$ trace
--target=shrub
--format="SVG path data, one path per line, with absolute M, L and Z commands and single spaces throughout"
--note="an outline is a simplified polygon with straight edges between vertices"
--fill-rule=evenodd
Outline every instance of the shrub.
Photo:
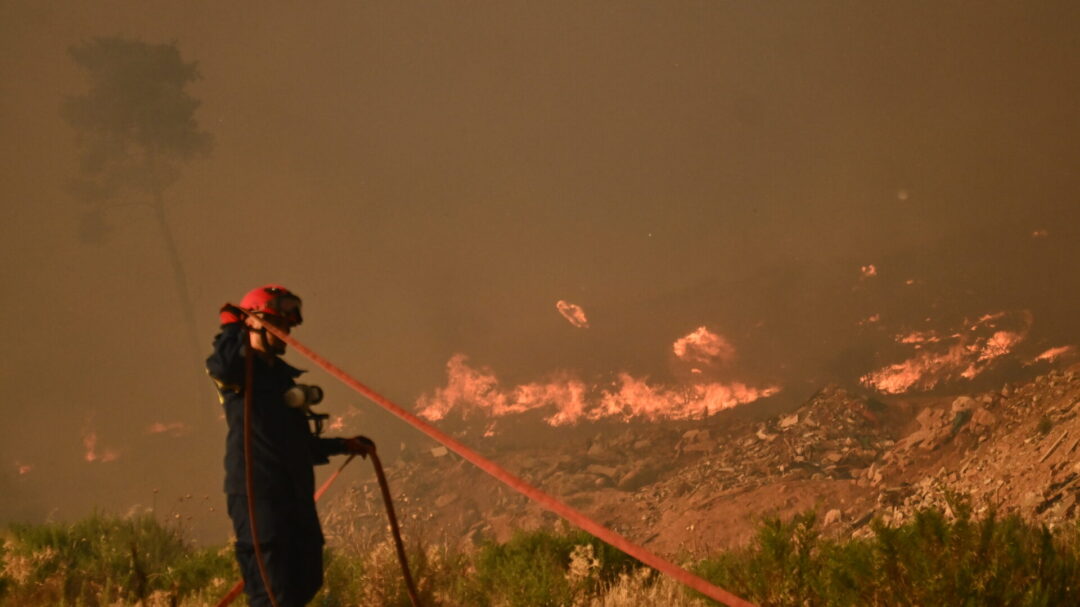
M 213 551 L 195 551 L 188 546 L 178 530 L 164 526 L 149 514 L 124 518 L 96 514 L 71 524 L 53 523 L 40 525 L 10 524 L 4 550 L 5 604 L 72 604 L 92 606 L 122 603 L 146 602 L 154 593 L 166 593 L 176 599 L 205 592 L 215 578 L 230 579 L 236 574 L 231 560 Z
M 463 603 L 473 605 L 505 605 L 513 607 L 536 607 L 569 605 L 579 598 L 596 593 L 601 586 L 613 583 L 619 575 L 639 566 L 638 562 L 583 531 L 550 532 L 542 531 L 520 532 L 503 545 L 492 542 L 484 543 L 472 559 L 475 573 L 461 591 Z
M 910 522 L 895 528 L 874 520 L 871 538 L 842 541 L 821 539 L 809 527 L 813 517 L 801 514 L 788 523 L 775 519 L 765 520 L 751 547 L 708 559 L 698 565 L 698 572 L 715 583 L 758 604 L 802 606 L 863 605 L 1053 605 L 1080 604 L 1080 531 L 1074 526 L 1055 534 L 1046 528 L 1025 522 L 1015 515 L 1001 520 L 992 512 L 980 520 L 972 520 L 970 505 L 956 499 L 950 504 L 954 517 L 933 509 L 920 510 Z

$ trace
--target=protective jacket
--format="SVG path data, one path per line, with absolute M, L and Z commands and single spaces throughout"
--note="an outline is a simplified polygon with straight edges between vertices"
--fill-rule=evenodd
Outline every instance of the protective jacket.
M 328 463 L 328 456 L 345 453 L 345 439 L 317 437 L 313 434 L 304 410 L 287 406 L 283 394 L 296 384 L 296 378 L 304 372 L 276 358 L 270 363 L 255 355 L 251 428 L 252 434 L 253 485 L 256 497 L 295 498 L 302 502 L 311 501 L 314 491 L 314 465 Z M 207 371 L 217 386 L 228 426 L 225 461 L 225 492 L 230 495 L 246 495 L 243 438 L 243 423 L 245 372 L 245 359 L 247 332 L 242 322 L 226 324 L 215 338 L 213 352 L 206 361 Z

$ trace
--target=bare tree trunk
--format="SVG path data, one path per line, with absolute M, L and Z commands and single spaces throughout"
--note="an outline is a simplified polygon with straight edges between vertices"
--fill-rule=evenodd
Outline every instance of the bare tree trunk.
M 159 188 L 154 194 L 154 202 L 152 206 L 160 231 L 162 239 L 172 271 L 178 300 L 178 304 L 182 311 L 187 331 L 190 350 L 193 360 L 196 364 L 196 374 L 195 393 L 196 399 L 202 400 L 203 390 L 199 387 L 205 384 L 205 371 L 202 363 L 203 355 L 198 336 L 197 328 L 187 284 L 186 273 L 166 216 L 162 193 Z

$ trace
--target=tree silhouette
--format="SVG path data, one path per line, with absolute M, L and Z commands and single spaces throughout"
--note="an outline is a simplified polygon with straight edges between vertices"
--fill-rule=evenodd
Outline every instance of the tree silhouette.
M 117 36 L 96 38 L 69 48 L 70 57 L 89 74 L 89 89 L 85 94 L 66 98 L 60 112 L 76 132 L 81 154 L 80 172 L 70 183 L 71 193 L 88 204 L 79 228 L 80 239 L 90 243 L 103 241 L 110 231 L 105 215 L 109 208 L 134 205 L 146 207 L 153 213 L 174 278 L 177 298 L 186 322 L 193 352 L 198 355 L 200 350 L 184 267 L 166 213 L 165 190 L 179 179 L 181 165 L 209 153 L 213 143 L 210 134 L 200 130 L 194 115 L 200 102 L 185 91 L 185 86 L 199 78 L 196 62 L 184 63 L 175 42 L 167 44 L 151 44 Z

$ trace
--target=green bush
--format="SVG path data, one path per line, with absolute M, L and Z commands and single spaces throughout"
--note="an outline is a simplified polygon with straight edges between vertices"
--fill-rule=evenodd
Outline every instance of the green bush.
M 1001 520 L 992 512 L 980 520 L 972 520 L 970 506 L 958 500 L 951 505 L 956 516 L 948 518 L 941 510 L 920 510 L 909 523 L 894 528 L 877 521 L 872 523 L 873 537 L 841 541 L 822 539 L 813 530 L 813 515 L 801 515 L 788 522 L 772 519 L 764 521 L 751 547 L 701 561 L 696 570 L 709 580 L 758 604 L 779 606 L 902 605 L 999 605 L 1040 606 L 1080 604 L 1080 533 L 1075 526 L 1055 533 L 1044 527 L 1026 523 L 1014 515 Z
M 701 560 L 693 569 L 708 580 L 759 605 L 799 607 L 933 605 L 990 605 L 1030 607 L 1080 604 L 1080 526 L 1073 524 L 1053 531 L 1012 516 L 1000 518 L 993 512 L 976 519 L 966 501 L 951 495 L 949 513 L 934 509 L 920 510 L 906 523 L 895 528 L 874 520 L 865 538 L 840 540 L 821 536 L 814 513 L 762 521 L 750 546 Z M 178 530 L 161 524 L 149 516 L 124 518 L 96 515 L 71 524 L 10 525 L 0 543 L 0 606 L 70 605 L 84 607 L 123 605 L 196 607 L 214 605 L 238 577 L 231 548 L 195 549 L 185 542 Z M 416 545 L 409 553 L 410 565 L 425 606 L 625 606 L 651 604 L 687 605 L 704 600 L 645 570 L 629 557 L 581 531 L 538 531 L 519 533 L 506 543 L 487 542 L 469 553 Z M 326 583 L 312 605 L 322 607 L 409 605 L 391 542 L 379 540 L 326 550 Z
M 92 606 L 145 601 L 155 593 L 164 593 L 177 598 L 205 592 L 215 579 L 227 580 L 236 575 L 232 560 L 219 552 L 191 549 L 177 529 L 164 526 L 149 514 L 124 518 L 96 514 L 74 523 L 14 524 L 9 526 L 3 556 L 5 577 L 3 598 L 6 604 L 71 604 Z
M 389 540 L 369 546 L 360 554 L 339 549 L 326 551 L 324 586 L 312 604 L 322 607 L 345 607 L 355 605 L 377 605 L 389 607 L 409 607 L 411 603 L 393 544 Z M 438 596 L 451 596 L 453 588 L 465 577 L 465 562 L 463 557 L 444 550 L 427 549 L 417 546 L 407 552 L 408 563 L 421 603 L 425 605 L 439 605 Z
M 595 594 L 602 585 L 613 583 L 619 575 L 641 565 L 638 562 L 583 531 L 552 532 L 542 531 L 519 532 L 506 543 L 485 542 L 472 559 L 475 572 L 461 591 L 461 599 L 466 604 L 482 606 L 491 605 L 505 605 L 513 607 L 545 607 L 571 604 L 576 596 Z

